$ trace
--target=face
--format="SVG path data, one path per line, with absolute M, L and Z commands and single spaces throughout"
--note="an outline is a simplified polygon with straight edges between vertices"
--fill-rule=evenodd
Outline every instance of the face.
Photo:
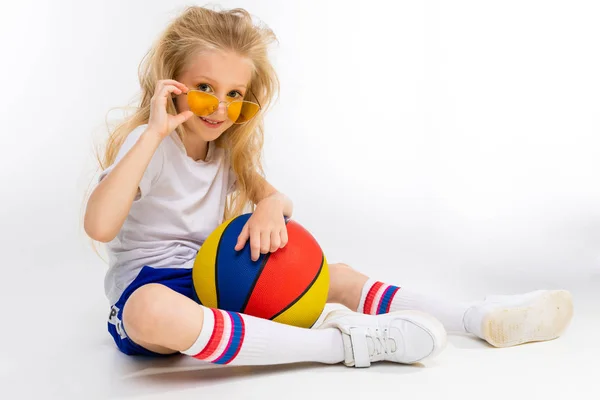
M 214 95 L 222 102 L 214 113 L 206 117 L 194 116 L 184 123 L 186 134 L 197 135 L 201 139 L 207 142 L 215 140 L 234 124 L 227 116 L 227 103 L 236 100 L 242 101 L 248 92 L 247 88 L 252 76 L 252 65 L 250 60 L 231 52 L 214 52 L 201 53 L 192 59 L 177 80 L 185 85 L 190 90 L 197 90 Z M 187 95 L 180 95 L 175 98 L 175 102 L 178 112 L 188 111 Z

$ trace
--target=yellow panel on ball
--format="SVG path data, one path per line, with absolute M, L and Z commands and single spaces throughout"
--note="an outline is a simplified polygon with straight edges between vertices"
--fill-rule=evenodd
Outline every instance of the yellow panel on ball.
M 312 327 L 321 314 L 327 301 L 330 280 L 327 260 L 323 256 L 323 265 L 318 277 L 308 291 L 293 305 L 288 309 L 273 319 L 273 321 L 285 324 L 306 328 Z
M 202 245 L 195 260 L 192 273 L 193 281 L 196 293 L 202 305 L 212 308 L 218 308 L 217 299 L 215 268 L 217 252 L 220 239 L 225 229 L 234 218 L 222 224 L 210 234 Z

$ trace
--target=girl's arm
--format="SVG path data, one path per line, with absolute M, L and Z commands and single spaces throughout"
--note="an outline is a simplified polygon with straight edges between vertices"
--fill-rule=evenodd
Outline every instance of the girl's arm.
M 132 204 L 137 195 L 140 182 L 153 156 L 162 140 L 162 136 L 147 128 L 138 140 L 121 160 L 115 165 L 113 170 L 98 184 L 88 200 L 84 220 L 84 228 L 89 237 L 100 242 L 109 242 L 115 237 L 121 228 L 130 210 Z
M 261 186 L 254 201 L 257 206 L 253 214 L 249 219 L 239 235 L 235 250 L 242 250 L 248 240 L 250 241 L 251 257 L 254 261 L 258 260 L 260 254 L 267 254 L 285 246 L 288 240 L 286 225 L 283 217 L 292 217 L 293 205 L 291 200 L 286 196 L 279 192 L 260 175 Z
M 137 195 L 140 183 L 149 164 L 163 139 L 178 126 L 183 123 L 194 114 L 189 110 L 175 115 L 168 114 L 166 110 L 167 100 L 173 93 L 180 94 L 188 91 L 184 84 L 174 80 L 159 80 L 156 86 L 155 91 L 150 103 L 150 114 L 147 128 L 115 166 L 111 172 L 100 182 L 93 192 L 87 204 L 84 220 L 84 230 L 92 239 L 102 242 L 108 242 L 115 238 L 123 224 Z
M 268 202 L 270 206 L 275 207 L 281 207 L 284 216 L 291 217 L 293 212 L 293 204 L 290 198 L 289 198 L 282 193 L 277 191 L 268 181 L 261 176 L 258 177 L 261 182 L 261 187 L 258 192 L 257 198 L 253 201 L 257 205 L 264 201 Z

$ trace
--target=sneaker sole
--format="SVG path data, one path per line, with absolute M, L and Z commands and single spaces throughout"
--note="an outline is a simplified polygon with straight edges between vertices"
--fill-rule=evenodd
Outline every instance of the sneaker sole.
M 530 304 L 520 307 L 499 309 L 491 311 L 483 320 L 482 332 L 485 340 L 495 347 L 508 347 L 530 342 L 546 341 L 555 339 L 562 335 L 572 319 L 573 313 L 572 295 L 567 291 L 563 290 L 545 291 L 535 298 Z

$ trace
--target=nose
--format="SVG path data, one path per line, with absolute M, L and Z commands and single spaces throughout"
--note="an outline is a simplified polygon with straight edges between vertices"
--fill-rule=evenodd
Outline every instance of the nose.
M 227 111 L 227 109 L 228 103 L 224 101 L 221 101 L 217 110 L 218 113 L 226 113 Z
M 213 116 L 217 117 L 221 120 L 225 119 L 226 116 L 227 118 L 227 109 L 228 103 L 224 101 L 220 100 L 218 107 L 212 114 Z

